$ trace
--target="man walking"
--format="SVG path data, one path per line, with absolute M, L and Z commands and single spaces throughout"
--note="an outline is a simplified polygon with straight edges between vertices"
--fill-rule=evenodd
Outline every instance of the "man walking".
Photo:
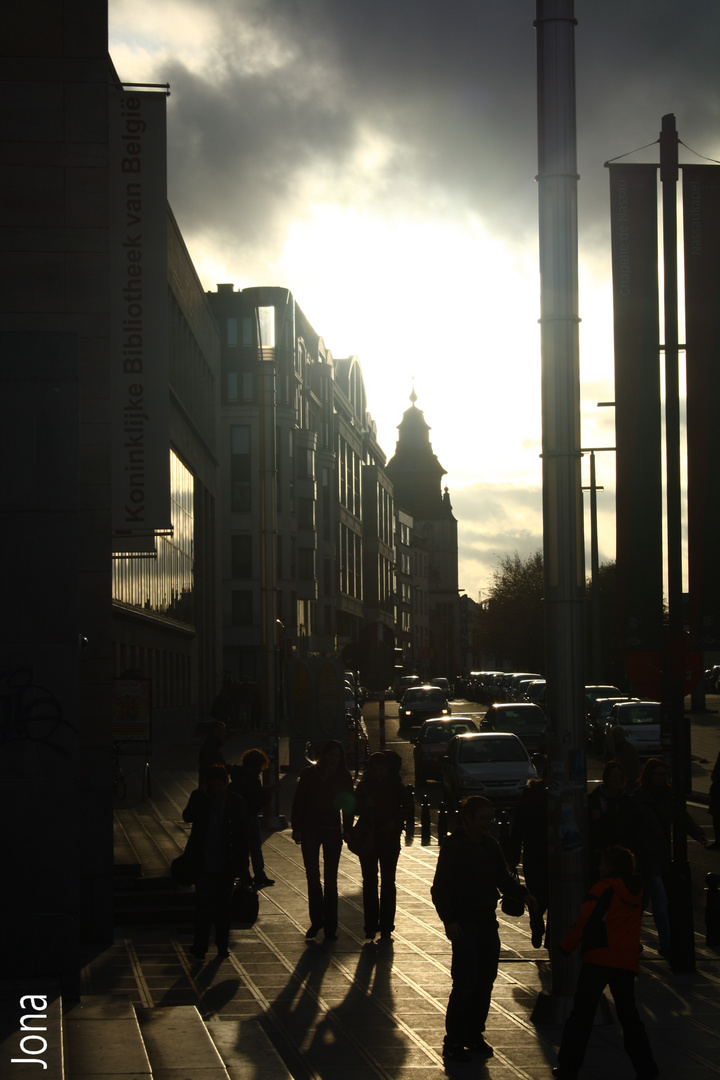
M 520 915 L 524 904 L 534 911 L 537 906 L 535 900 L 511 873 L 507 866 L 499 844 L 489 833 L 496 816 L 492 803 L 482 796 L 470 796 L 462 805 L 460 827 L 446 838 L 441 848 L 431 892 L 432 899 L 452 946 L 452 988 L 447 1009 L 443 1056 L 446 1061 L 456 1062 L 469 1061 L 473 1052 L 487 1059 L 494 1052 L 483 1036 L 490 1006 L 492 989 L 497 973 L 500 951 L 500 943 L 496 910 L 498 891 L 518 902 Z

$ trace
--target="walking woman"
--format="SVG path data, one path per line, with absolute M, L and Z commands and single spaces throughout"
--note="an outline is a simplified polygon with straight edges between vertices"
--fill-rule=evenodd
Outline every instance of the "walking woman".
M 630 804 L 630 796 L 626 790 L 626 777 L 622 763 L 616 759 L 612 759 L 604 766 L 601 783 L 588 795 L 589 845 L 590 850 L 589 867 L 589 884 L 593 884 L 599 877 L 600 860 L 603 852 L 612 845 L 632 846 L 632 838 L 628 835 Z
M 260 889 L 274 885 L 274 879 L 269 878 L 265 872 L 259 816 L 263 813 L 272 798 L 272 788 L 263 785 L 261 774 L 269 768 L 269 758 L 260 748 L 251 748 L 243 753 L 240 766 L 233 769 L 231 789 L 243 798 L 246 808 L 250 850 L 255 888 Z
M 242 798 L 228 790 L 228 775 L 224 764 L 216 763 L 206 768 L 202 785 L 192 792 L 182 818 L 193 826 L 185 850 L 193 869 L 195 882 L 195 927 L 192 953 L 198 959 L 203 960 L 209 945 L 211 923 L 215 924 L 215 941 L 220 959 L 228 956 L 233 888 L 236 876 L 249 880 L 248 861 L 248 838 L 245 808 Z
M 671 834 L 674 804 L 672 789 L 668 781 L 668 772 L 664 761 L 658 758 L 650 758 L 646 762 L 641 775 L 639 788 L 632 796 L 631 826 L 632 830 L 632 846 L 637 858 L 639 871 L 642 875 L 646 894 L 652 904 L 652 912 L 659 939 L 658 953 L 667 957 L 671 951 L 670 926 L 667 897 L 664 878 L 671 866 Z M 686 810 L 685 815 L 685 825 L 688 835 L 706 845 L 705 833 Z
M 411 793 L 400 779 L 401 759 L 395 751 L 373 753 L 368 760 L 363 777 L 356 790 L 358 820 L 356 827 L 360 837 L 360 846 L 357 850 L 360 860 L 363 885 L 363 903 L 366 941 L 373 941 L 379 930 L 381 939 L 391 940 L 396 908 L 396 869 L 400 851 L 400 837 L 403 829 L 414 815 L 414 805 Z M 380 882 L 380 890 L 378 894 L 378 878 Z
M 307 878 L 310 925 L 305 939 L 314 939 L 322 928 L 327 940 L 337 940 L 338 906 L 337 874 L 343 838 L 348 835 L 354 814 L 355 802 L 352 777 L 346 765 L 342 743 L 331 739 L 322 749 L 317 763 L 301 771 L 291 810 L 292 838 L 301 848 Z M 320 873 L 320 851 L 323 855 L 323 879 Z
M 530 910 L 531 941 L 534 948 L 538 949 L 542 947 L 546 932 L 545 916 L 549 906 L 548 806 L 548 783 L 549 759 L 543 754 L 537 754 L 532 757 L 538 778 L 529 780 L 518 801 L 512 824 L 507 859 L 509 866 L 515 871 L 522 855 L 523 874 L 528 891 L 536 898 L 537 906 Z

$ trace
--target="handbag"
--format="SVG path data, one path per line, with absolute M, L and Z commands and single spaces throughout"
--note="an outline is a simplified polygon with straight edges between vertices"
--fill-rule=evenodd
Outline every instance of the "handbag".
M 525 905 L 524 901 L 515 899 L 514 897 L 507 895 L 503 895 L 501 903 L 501 909 L 504 914 L 513 917 L 519 917 L 523 915 L 525 910 Z
M 346 841 L 347 846 L 350 852 L 361 858 L 367 854 L 372 850 L 374 843 L 374 837 L 372 829 L 364 822 L 358 821 L 352 827 Z
M 170 867 L 171 877 L 176 884 L 183 887 L 194 885 L 196 875 L 190 859 L 189 859 L 186 851 L 171 861 Z
M 251 926 L 256 922 L 259 912 L 259 902 L 258 893 L 254 885 L 238 878 L 234 883 L 231 905 L 231 916 L 233 920 L 246 926 Z

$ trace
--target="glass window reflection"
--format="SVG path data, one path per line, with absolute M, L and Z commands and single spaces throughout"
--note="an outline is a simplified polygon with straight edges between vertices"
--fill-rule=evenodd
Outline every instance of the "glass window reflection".
M 129 556 L 113 559 L 113 598 L 123 604 L 171 619 L 189 626 L 194 626 L 195 619 L 193 590 L 194 582 L 194 478 L 171 449 L 170 456 L 171 509 L 172 536 L 160 536 L 156 538 L 157 555 L 155 559 Z

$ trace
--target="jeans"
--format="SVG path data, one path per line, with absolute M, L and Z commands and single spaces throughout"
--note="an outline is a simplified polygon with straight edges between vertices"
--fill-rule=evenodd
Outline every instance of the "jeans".
M 342 846 L 342 837 L 340 831 L 322 830 L 302 829 L 301 850 L 307 878 L 310 923 L 315 927 L 324 927 L 326 933 L 336 933 L 338 918 L 338 895 L 337 878 L 339 862 Z M 320 875 L 320 852 L 322 848 L 323 858 L 323 882 Z
M 370 854 L 360 859 L 363 887 L 364 930 L 367 937 L 373 937 L 378 930 L 383 934 L 390 934 L 394 928 L 394 921 L 396 909 L 396 869 L 400 851 L 399 845 L 394 836 L 390 842 L 377 844 Z M 380 878 L 380 893 L 378 897 L 378 867 Z
M 208 950 L 211 922 L 215 923 L 215 943 L 220 952 L 228 951 L 231 915 L 231 905 L 234 881 L 234 874 L 225 872 L 220 873 L 203 872 L 196 882 L 195 889 L 195 924 L 193 950 L 202 954 Z
M 631 970 L 582 963 L 572 1010 L 566 1022 L 558 1054 L 558 1065 L 565 1077 L 576 1077 L 582 1065 L 586 1048 L 592 1029 L 597 1005 L 605 987 L 609 985 L 613 997 L 618 1018 L 623 1030 L 624 1048 L 639 1078 L 657 1076 L 658 1072 L 645 1028 L 639 1016 L 634 995 L 635 974 Z
M 653 917 L 658 934 L 660 950 L 670 950 L 670 925 L 668 911 L 668 903 L 666 891 L 663 879 L 659 873 L 654 875 L 644 875 L 643 880 L 646 894 L 651 903 Z
M 265 878 L 264 865 L 264 858 L 262 852 L 262 839 L 260 827 L 260 820 L 258 814 L 250 814 L 247 819 L 248 839 L 249 848 L 254 878 L 261 879 Z
M 483 923 L 461 923 L 463 937 L 452 945 L 452 962 L 451 966 L 452 986 L 446 1014 L 446 1044 L 468 1046 L 477 1040 L 478 1033 L 484 1032 L 490 1006 L 492 990 L 497 973 L 500 950 L 500 942 L 497 922 L 494 916 Z

